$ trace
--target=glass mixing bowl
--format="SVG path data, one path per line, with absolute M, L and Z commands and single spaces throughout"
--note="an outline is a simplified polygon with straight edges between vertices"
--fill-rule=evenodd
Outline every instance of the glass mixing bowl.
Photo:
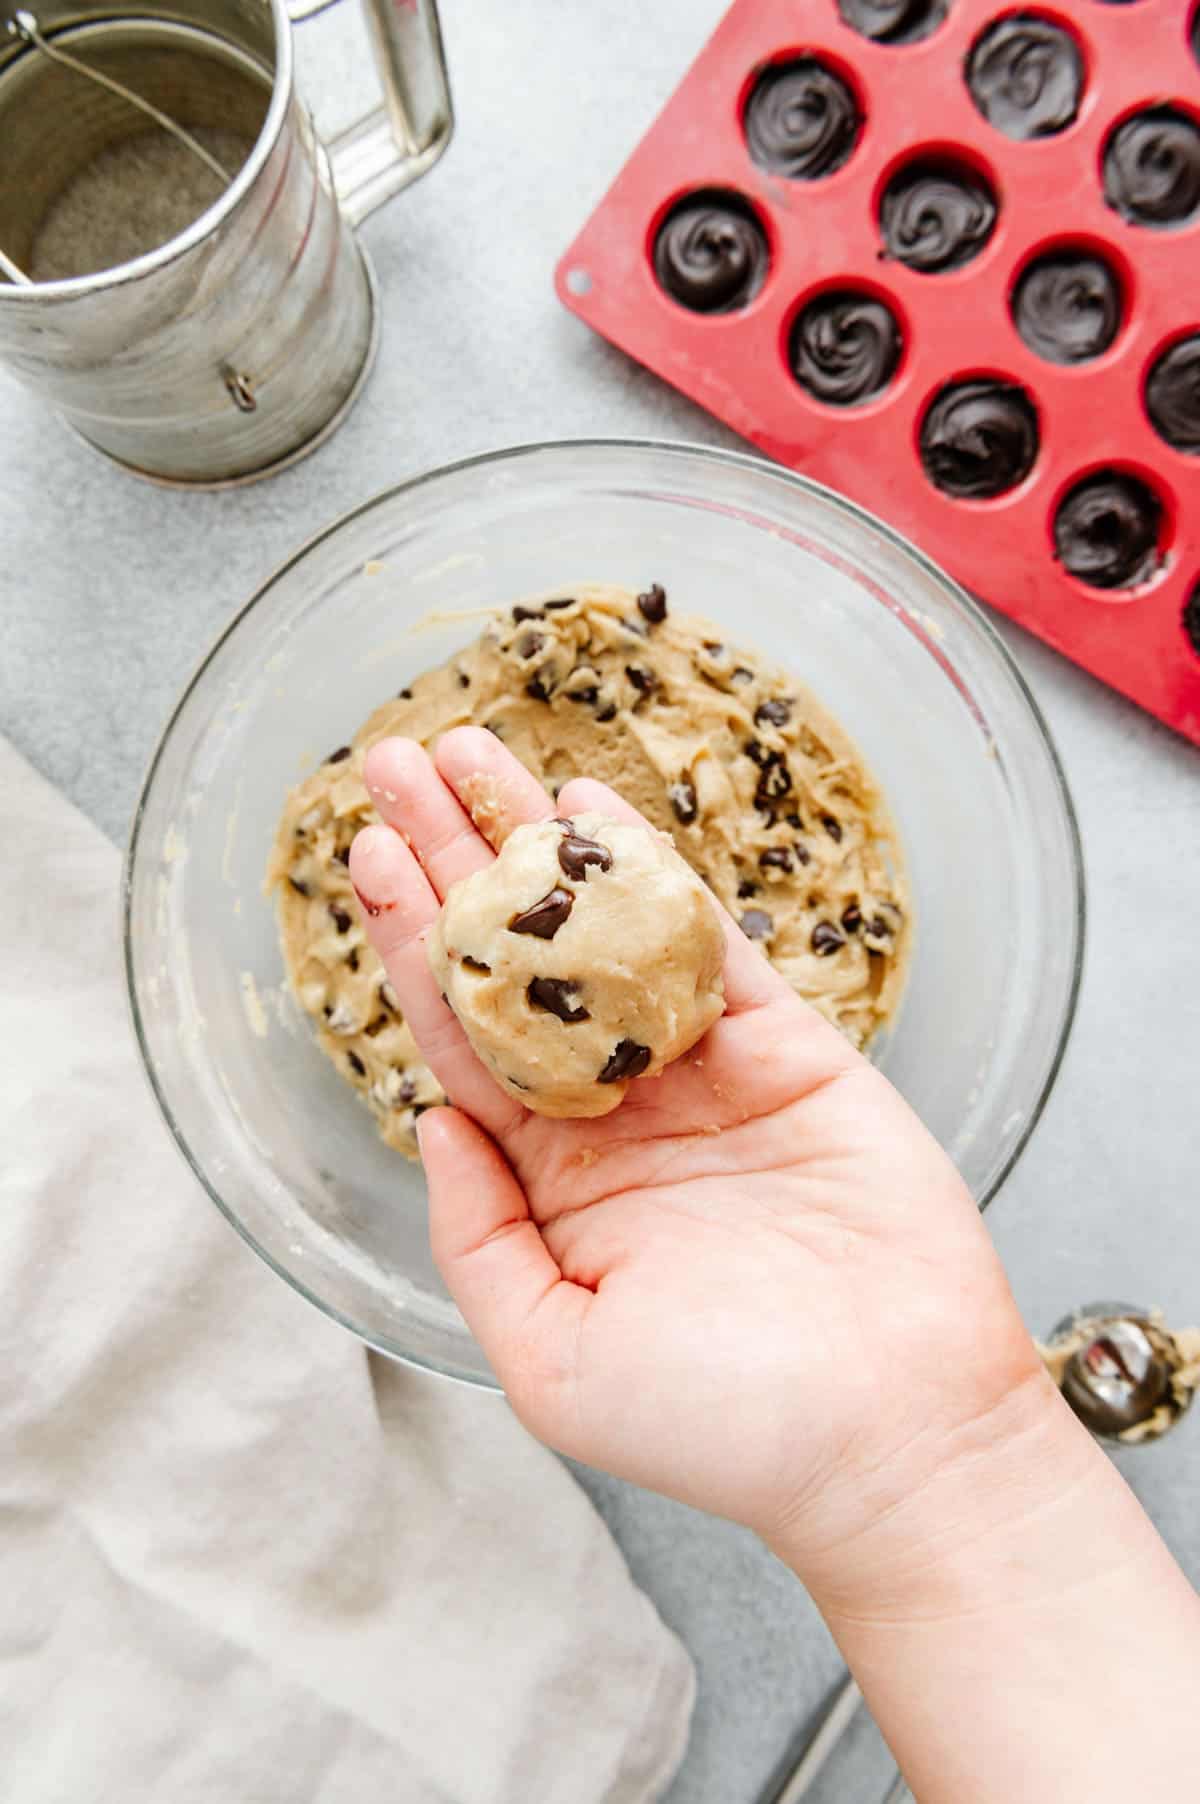
M 137 809 L 125 874 L 125 952 L 136 1033 L 162 1113 L 194 1172 L 233 1225 L 279 1273 L 324 1310 L 383 1352 L 471 1381 L 493 1383 L 487 1364 L 441 1285 L 428 1253 L 422 1172 L 379 1142 L 372 1118 L 312 1041 L 306 1020 L 284 989 L 273 907 L 263 894 L 263 871 L 284 795 L 384 699 L 479 632 L 479 609 L 586 580 L 666 587 L 674 606 L 714 618 L 729 641 L 747 643 L 794 670 L 851 732 L 883 784 L 906 850 L 915 906 L 915 943 L 904 1005 L 872 1054 L 954 1158 L 981 1204 L 992 1198 L 1036 1122 L 1061 1059 L 1078 985 L 1084 919 L 1081 860 L 1072 806 L 1048 732 L 1012 660 L 970 599 L 910 545 L 854 505 L 793 474 L 745 456 L 649 442 L 578 442 L 518 448 L 463 462 L 392 489 L 336 523 L 285 564 L 233 620 L 188 685 L 160 741 Z

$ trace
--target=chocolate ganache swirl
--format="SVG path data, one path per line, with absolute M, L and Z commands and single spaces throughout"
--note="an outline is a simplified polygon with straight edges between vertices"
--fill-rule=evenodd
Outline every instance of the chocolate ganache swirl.
M 747 305 L 763 286 L 769 263 L 769 251 L 764 231 L 747 203 L 728 191 L 709 190 L 690 195 L 676 205 L 660 227 L 654 249 L 654 270 L 663 289 L 683 306 L 700 313 L 725 313 Z
M 1073 364 L 1097 357 L 1111 345 L 1119 329 L 1122 315 L 1122 296 L 1119 281 L 1107 264 L 1095 255 L 1067 250 L 1047 253 L 1030 264 L 1017 283 L 1012 302 L 1013 320 L 1023 341 L 1040 356 L 1054 363 Z
M 1039 438 L 1036 411 L 1027 396 L 1018 386 L 992 379 L 977 379 L 952 384 L 941 391 L 927 410 L 920 431 L 920 454 L 925 469 L 936 487 L 957 498 L 989 498 L 1013 488 L 1028 474 L 1037 456 Z
M 1060 133 L 1076 119 L 1083 86 L 1083 62 L 1075 41 L 1064 28 L 1034 14 L 1020 13 L 991 25 L 976 42 L 967 61 L 967 85 L 978 110 L 999 131 L 1013 140 L 1026 140 Z
M 932 273 L 960 267 L 979 254 L 993 233 L 998 207 L 989 186 L 979 175 L 962 166 L 921 162 L 901 170 L 888 184 L 881 202 L 880 223 L 886 253 L 921 273 Z
M 1138 113 L 1116 128 L 1107 141 L 1103 162 L 1104 190 L 1107 203 L 1132 224 L 1166 229 L 1184 224 L 1200 209 L 1200 125 L 1176 108 L 1161 105 Z
M 1146 384 L 1145 397 L 1147 413 L 1155 430 L 1172 448 L 1191 455 L 1200 455 L 1200 333 L 1179 341 L 1162 353 L 1151 368 Z
M 879 394 L 888 384 L 898 364 L 902 346 L 901 332 L 891 311 L 881 300 L 849 290 L 819 294 L 802 310 L 791 331 L 789 361 L 796 380 L 811 395 L 828 405 L 845 406 L 860 404 Z
M 863 119 L 848 84 L 818 59 L 808 57 L 764 69 L 753 90 L 745 110 L 744 127 L 748 148 L 755 163 L 768 172 L 793 179 L 810 180 L 829 175 L 845 164 L 856 145 Z
M 1162 509 L 1157 498 L 1144 482 L 1132 476 L 1103 470 L 1077 483 L 1062 500 L 1054 520 L 1055 555 L 1070 573 L 1090 585 L 1105 589 L 1130 588 L 1152 576 L 1159 563 L 1158 542 Z
M 838 10 L 844 22 L 861 35 L 874 41 L 896 44 L 906 44 L 916 42 L 930 35 L 947 15 L 944 0 L 838 0 Z

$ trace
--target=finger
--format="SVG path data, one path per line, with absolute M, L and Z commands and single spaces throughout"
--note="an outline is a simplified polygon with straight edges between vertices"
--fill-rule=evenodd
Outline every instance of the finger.
M 491 862 L 493 853 L 438 772 L 429 756 L 418 742 L 400 737 L 382 740 L 368 753 L 363 770 L 367 790 L 385 822 L 407 841 L 439 898 L 443 898 L 452 884 Z
M 366 935 L 384 965 L 402 1013 L 427 1063 L 452 1100 L 498 1134 L 510 1132 L 527 1112 L 500 1089 L 472 1051 L 457 1020 L 442 997 L 428 964 L 425 940 L 440 907 L 432 887 L 408 846 L 391 828 L 373 825 L 358 834 L 351 848 L 349 871 L 363 910 Z
M 435 749 L 434 760 L 439 773 L 459 797 L 479 831 L 497 851 L 516 825 L 554 816 L 554 804 L 544 787 L 489 730 L 477 727 L 460 727 L 442 736 Z
M 439 1271 L 519 1415 L 537 1434 L 556 1441 L 574 1383 L 580 1329 L 594 1293 L 564 1280 L 531 1218 L 524 1193 L 498 1148 L 476 1124 L 456 1110 L 437 1109 L 420 1116 L 417 1131 L 428 1183 L 431 1245 Z
M 721 917 L 726 939 L 724 974 L 727 1013 L 734 1014 L 762 1007 L 792 992 L 785 980 L 746 936 L 714 895 L 712 900 Z M 594 779 L 578 778 L 565 785 L 558 798 L 558 810 L 564 816 L 591 811 L 647 827 L 651 824 L 615 791 Z

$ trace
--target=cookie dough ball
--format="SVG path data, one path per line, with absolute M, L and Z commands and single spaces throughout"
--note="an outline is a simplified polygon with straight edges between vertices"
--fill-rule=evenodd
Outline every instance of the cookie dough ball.
M 633 1078 L 657 1074 L 701 1037 L 723 1012 L 724 931 L 707 890 L 674 849 L 669 836 L 593 814 L 520 826 L 509 836 L 495 862 L 452 887 L 428 943 L 429 965 L 474 1048 L 505 1091 L 537 1113 L 557 1117 L 596 1117 L 615 1109 Z

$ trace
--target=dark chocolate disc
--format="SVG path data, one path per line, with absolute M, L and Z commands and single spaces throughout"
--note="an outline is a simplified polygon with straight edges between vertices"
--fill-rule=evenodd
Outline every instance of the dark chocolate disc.
M 846 290 L 820 294 L 806 305 L 793 325 L 789 343 L 789 363 L 795 379 L 808 392 L 824 403 L 840 406 L 858 405 L 876 396 L 887 386 L 898 364 L 902 346 L 901 331 L 888 305 L 873 297 Z
M 1055 555 L 1068 572 L 1090 585 L 1104 589 L 1128 588 L 1150 579 L 1160 563 L 1158 544 L 1162 513 L 1161 504 L 1149 487 L 1137 477 L 1103 470 L 1078 482 L 1061 501 L 1053 524 Z
M 1162 438 L 1175 449 L 1193 455 L 1200 455 L 1200 332 L 1175 343 L 1156 360 L 1148 375 L 1145 391 L 1145 404 L 1151 423 Z
M 1076 119 L 1083 88 L 1083 61 L 1073 37 L 1062 27 L 1033 14 L 1019 13 L 993 24 L 978 38 L 968 58 L 966 72 L 969 91 L 980 112 L 999 132 L 1017 141 L 1058 134 Z
M 1171 106 L 1158 106 L 1134 115 L 1113 131 L 1106 144 L 1103 161 L 1104 192 L 1107 203 L 1132 224 L 1160 228 L 1180 226 L 1200 211 L 1200 127 L 1190 116 Z
M 747 305 L 761 289 L 769 264 L 769 251 L 764 231 L 753 211 L 740 197 L 727 191 L 713 190 L 698 192 L 677 203 L 660 227 L 654 249 L 654 268 L 660 284 L 669 295 L 690 310 L 703 313 L 725 313 Z
M 919 162 L 897 172 L 884 191 L 880 211 L 880 224 L 886 253 L 919 272 L 929 273 L 958 268 L 979 254 L 992 234 L 997 216 L 997 203 L 988 183 L 972 169 L 940 162 Z
M 1193 589 L 1183 610 L 1182 623 L 1185 636 L 1192 650 L 1200 657 L 1200 582 Z
M 1031 262 L 1018 281 L 1012 300 L 1013 321 L 1024 342 L 1040 356 L 1058 364 L 1078 363 L 1101 355 L 1114 341 L 1122 318 L 1122 286 L 1108 264 L 1093 254 L 1068 250 L 1048 253 Z
M 898 44 L 915 43 L 931 34 L 946 16 L 946 0 L 837 0 L 838 10 L 844 22 L 861 35 L 874 41 Z
M 844 80 L 816 58 L 808 57 L 768 67 L 760 76 L 747 103 L 743 126 L 751 157 L 763 170 L 793 179 L 810 180 L 831 174 L 846 163 L 857 141 L 863 120 L 852 92 Z
M 921 462 L 934 485 L 955 498 L 985 498 L 998 495 L 1016 486 L 1032 469 L 1040 445 L 1036 411 L 1024 391 L 1013 384 L 991 379 L 976 379 L 955 383 L 943 389 L 929 406 L 920 429 Z

